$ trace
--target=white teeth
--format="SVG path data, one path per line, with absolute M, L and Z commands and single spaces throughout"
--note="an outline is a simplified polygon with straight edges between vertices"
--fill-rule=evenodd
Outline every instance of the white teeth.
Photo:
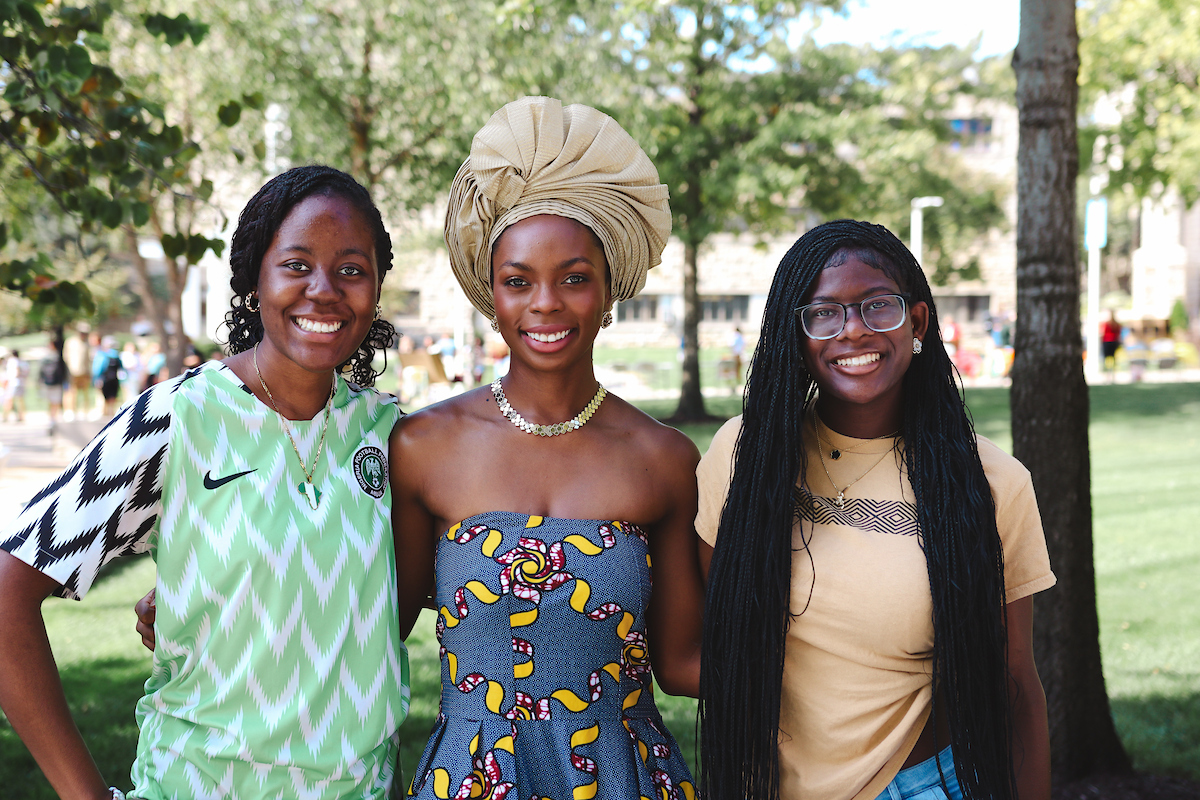
M 335 332 L 341 328 L 343 324 L 342 322 L 325 323 L 301 317 L 294 318 L 297 325 L 303 330 L 308 332 L 323 333 L 330 333 Z
M 544 334 L 531 332 L 527 332 L 527 335 L 534 340 L 544 343 L 550 343 L 558 341 L 566 337 L 570 332 L 570 330 L 564 330 L 557 333 L 549 334 Z
M 871 353 L 865 355 L 835 360 L 834 364 L 847 367 L 860 366 L 864 366 L 879 360 L 880 356 L 878 353 Z

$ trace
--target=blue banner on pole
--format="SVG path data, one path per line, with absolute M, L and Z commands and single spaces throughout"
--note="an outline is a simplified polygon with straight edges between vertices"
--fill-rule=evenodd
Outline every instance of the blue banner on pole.
M 1102 197 L 1090 199 L 1086 204 L 1085 227 L 1085 245 L 1088 250 L 1101 249 L 1107 245 L 1107 199 Z

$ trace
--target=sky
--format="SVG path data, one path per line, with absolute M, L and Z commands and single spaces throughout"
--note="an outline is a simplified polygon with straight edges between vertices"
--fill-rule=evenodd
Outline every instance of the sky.
M 898 31 L 899 41 L 938 46 L 948 44 L 965 45 L 982 32 L 982 41 L 978 55 L 982 57 L 1008 53 L 1016 46 L 1018 34 L 1019 0 L 989 0 L 985 2 L 965 2 L 961 0 L 846 0 L 846 17 L 826 14 L 814 37 L 819 44 L 842 42 L 856 44 L 884 45 Z

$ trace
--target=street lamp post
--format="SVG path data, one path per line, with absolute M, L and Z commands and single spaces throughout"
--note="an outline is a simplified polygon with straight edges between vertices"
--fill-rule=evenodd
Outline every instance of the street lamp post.
M 911 233 L 910 250 L 924 270 L 923 255 L 923 209 L 929 207 L 941 207 L 944 201 L 940 196 L 915 197 L 911 202 L 911 208 L 910 225 Z

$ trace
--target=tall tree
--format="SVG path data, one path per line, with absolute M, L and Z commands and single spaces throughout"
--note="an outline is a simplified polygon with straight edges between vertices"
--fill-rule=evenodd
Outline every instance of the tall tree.
M 1108 176 L 1110 186 L 1130 188 L 1138 198 L 1156 195 L 1168 187 L 1176 189 L 1189 205 L 1200 199 L 1200 70 L 1195 43 L 1200 40 L 1200 14 L 1195 3 L 1172 0 L 1088 0 L 1079 4 L 1078 19 L 1082 36 L 1080 48 L 1080 86 L 1083 105 L 1092 111 L 1081 130 L 1082 150 L 1087 157 L 1095 146 L 1095 161 Z
M 1014 455 L 1031 470 L 1050 555 L 1059 582 L 1052 602 L 1038 602 L 1034 628 L 1035 651 L 1046 692 L 1050 726 L 1053 778 L 1062 783 L 1098 770 L 1127 771 L 1130 765 L 1112 721 L 1101 668 L 1093 559 L 1088 429 L 1089 403 L 1083 370 L 1079 299 L 1081 278 L 1076 222 L 1078 45 L 1074 0 L 1021 0 L 1019 43 L 1013 55 L 1020 126 L 1018 165 L 1017 314 L 1011 400 Z
M 684 245 L 683 383 L 675 420 L 704 418 L 699 365 L 699 254 L 712 233 L 738 228 L 764 233 L 792 230 L 807 219 L 837 216 L 871 217 L 902 231 L 913 195 L 936 193 L 946 196 L 954 219 L 931 232 L 949 272 L 955 265 L 947 249 L 1003 221 L 998 188 L 985 181 L 955 180 L 962 165 L 938 146 L 949 137 L 943 114 L 958 94 L 980 92 L 970 51 L 947 48 L 892 48 L 882 51 L 844 46 L 817 47 L 810 37 L 795 37 L 794 22 L 800 10 L 841 6 L 838 0 L 803 2 L 749 2 L 732 4 L 715 0 L 683 0 L 671 3 L 632 3 L 615 39 L 624 50 L 631 82 L 647 89 L 628 93 L 617 114 L 634 129 L 671 190 L 675 233 Z

